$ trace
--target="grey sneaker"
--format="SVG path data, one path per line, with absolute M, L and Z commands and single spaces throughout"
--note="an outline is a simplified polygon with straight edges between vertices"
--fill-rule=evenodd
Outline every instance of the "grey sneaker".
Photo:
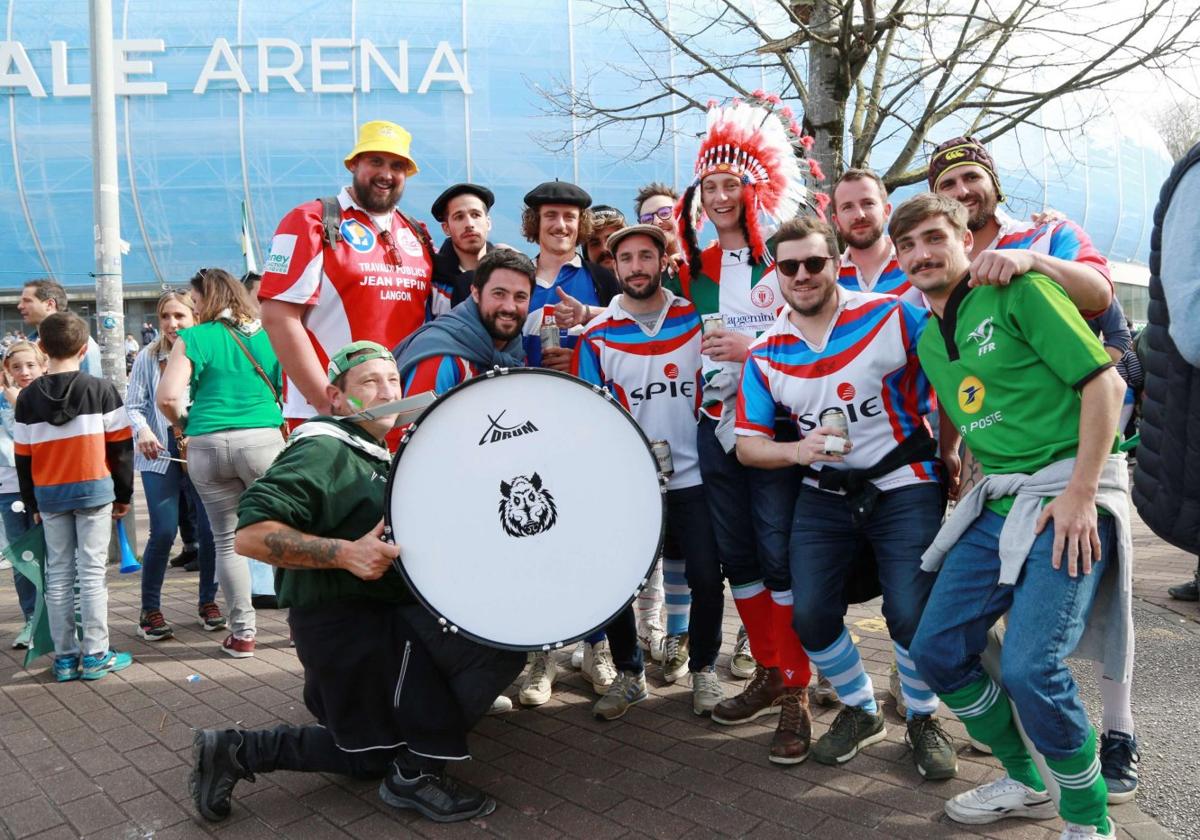
M 714 666 L 709 666 L 691 673 L 693 710 L 696 715 L 710 714 L 716 705 L 726 698 Z
M 631 706 L 648 698 L 644 672 L 635 674 L 631 672 L 620 671 L 603 697 L 593 707 L 594 716 L 601 719 L 614 720 L 622 716 Z
M 664 646 L 663 669 L 663 677 L 666 682 L 673 683 L 688 672 L 689 652 L 688 633 L 667 636 Z
M 748 679 L 754 675 L 757 663 L 753 657 L 745 626 L 740 626 L 738 632 L 737 638 L 730 661 L 730 672 L 736 679 Z
M 811 702 L 819 706 L 826 707 L 834 707 L 838 705 L 840 701 L 836 690 L 828 679 L 818 669 L 817 674 L 817 683 L 809 689 Z
M 904 718 L 907 714 L 907 707 L 903 695 L 902 686 L 897 664 L 894 660 L 890 668 L 889 679 L 889 686 L 888 691 L 894 702 L 898 715 Z
M 852 759 L 859 750 L 886 737 L 883 715 L 877 711 L 873 714 L 860 707 L 844 706 L 835 718 L 828 731 L 812 746 L 811 755 L 819 763 L 829 765 L 840 765 Z
M 936 719 L 929 715 L 915 715 L 907 721 L 906 741 L 911 748 L 915 766 L 924 778 L 930 780 L 943 780 L 953 778 L 957 775 L 957 755 L 950 738 Z

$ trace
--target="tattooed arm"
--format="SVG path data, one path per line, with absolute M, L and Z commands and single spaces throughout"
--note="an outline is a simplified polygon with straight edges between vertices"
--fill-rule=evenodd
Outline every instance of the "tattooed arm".
M 375 528 L 355 541 L 321 537 L 306 534 L 277 521 L 262 521 L 240 529 L 236 532 L 234 551 L 280 568 L 293 569 L 340 569 L 348 571 L 364 580 L 374 580 L 382 576 L 401 552 L 397 546 L 381 540 L 384 524 L 382 519 Z

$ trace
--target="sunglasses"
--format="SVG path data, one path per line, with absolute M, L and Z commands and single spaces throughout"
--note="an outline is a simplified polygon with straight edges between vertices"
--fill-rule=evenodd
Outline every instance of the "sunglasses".
M 673 208 L 670 204 L 662 207 L 655 211 L 641 214 L 638 217 L 639 223 L 648 224 L 652 222 L 655 217 L 664 221 L 670 218 L 673 213 Z
M 833 257 L 810 256 L 802 260 L 792 259 L 779 260 L 774 264 L 779 275 L 790 277 L 795 275 L 802 264 L 808 274 L 816 274 L 822 271 L 826 265 Z

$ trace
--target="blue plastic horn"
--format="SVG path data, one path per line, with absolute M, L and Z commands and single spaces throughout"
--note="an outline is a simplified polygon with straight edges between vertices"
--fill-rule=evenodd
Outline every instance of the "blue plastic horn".
M 139 571 L 142 567 L 132 550 L 128 539 L 123 520 L 117 520 L 116 526 L 121 560 L 119 572 L 122 574 L 128 574 Z

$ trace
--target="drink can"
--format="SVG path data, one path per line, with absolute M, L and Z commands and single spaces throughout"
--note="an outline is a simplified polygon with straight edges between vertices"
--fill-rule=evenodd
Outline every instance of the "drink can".
M 542 350 L 561 347 L 560 332 L 556 324 L 553 323 L 549 324 L 544 324 L 540 329 L 540 342 Z
M 839 407 L 832 407 L 824 410 L 820 413 L 818 425 L 828 427 L 835 430 L 837 435 L 848 441 L 850 440 L 848 421 L 845 412 Z
M 702 316 L 702 336 L 708 336 L 719 330 L 725 329 L 725 323 L 724 316 L 719 313 L 713 313 Z
M 674 471 L 672 454 L 669 442 L 665 440 L 656 440 L 651 442 L 651 450 L 657 462 L 660 473 L 664 476 L 668 478 L 672 476 Z

